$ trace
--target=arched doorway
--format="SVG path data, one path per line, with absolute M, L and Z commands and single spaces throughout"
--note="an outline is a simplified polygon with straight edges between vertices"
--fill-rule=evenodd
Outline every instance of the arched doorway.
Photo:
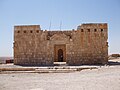
M 57 44 L 59 45 L 54 45 L 54 62 L 66 62 L 66 45 L 64 44 Z
M 60 49 L 58 51 L 58 62 L 63 62 L 63 51 L 64 50 Z

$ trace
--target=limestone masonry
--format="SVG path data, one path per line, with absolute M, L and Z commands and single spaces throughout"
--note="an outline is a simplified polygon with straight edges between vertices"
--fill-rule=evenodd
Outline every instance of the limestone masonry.
M 108 41 L 107 43 L 108 35 L 108 28 L 107 23 L 89 23 L 87 24 L 83 24 L 77 27 L 77 30 L 72 29 L 74 30 L 60 31 L 61 30 L 55 31 L 51 31 L 44 30 L 46 31 L 41 30 L 40 26 L 38 25 L 28 25 L 18 26 L 14 26 L 14 64 L 19 65 L 37 65 L 41 66 L 46 65 L 54 65 L 54 62 L 66 62 L 67 65 L 74 65 L 93 64 L 106 64 L 108 61 Z

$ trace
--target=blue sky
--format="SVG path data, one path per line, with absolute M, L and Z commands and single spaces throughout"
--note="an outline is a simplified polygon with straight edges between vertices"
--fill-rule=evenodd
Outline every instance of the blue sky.
M 109 46 L 109 53 L 120 53 L 120 8 L 120 0 L 0 0 L 0 56 L 13 56 L 13 37 L 14 25 L 18 25 L 37 24 L 42 26 L 40 27 L 44 30 L 45 29 L 49 29 L 50 22 L 51 20 L 51 29 L 55 30 L 59 30 L 60 29 L 60 23 L 62 20 L 62 27 L 61 27 L 63 30 L 68 29 L 68 30 L 75 29 L 76 29 L 79 24 L 84 23 L 108 23 L 109 33 L 109 40 L 108 38 Z

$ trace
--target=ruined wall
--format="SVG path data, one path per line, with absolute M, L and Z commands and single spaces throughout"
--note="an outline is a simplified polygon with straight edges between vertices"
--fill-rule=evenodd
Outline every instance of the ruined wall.
M 77 30 L 59 31 L 50 31 L 44 30 L 46 31 L 41 30 L 39 25 L 18 26 L 15 26 L 14 29 L 14 64 L 27 65 L 53 65 L 53 62 L 57 59 L 55 54 L 59 48 L 64 48 L 64 58 L 68 65 L 72 65 L 91 64 L 103 64 L 107 63 L 108 59 L 108 47 L 107 42 L 108 36 L 108 30 L 106 22 L 105 24 L 83 24 L 79 26 L 78 26 Z M 64 46 L 66 47 L 61 47 Z

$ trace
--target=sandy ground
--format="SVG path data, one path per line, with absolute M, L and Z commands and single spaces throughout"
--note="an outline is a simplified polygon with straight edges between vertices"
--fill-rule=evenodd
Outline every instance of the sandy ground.
M 79 72 L 65 73 L 20 73 L 4 74 L 0 74 L 0 90 L 120 90 L 120 64 L 113 64 L 109 66 L 102 66 L 97 69 L 88 70 L 84 70 Z M 116 59 L 115 62 L 118 61 L 120 62 L 120 59 Z

